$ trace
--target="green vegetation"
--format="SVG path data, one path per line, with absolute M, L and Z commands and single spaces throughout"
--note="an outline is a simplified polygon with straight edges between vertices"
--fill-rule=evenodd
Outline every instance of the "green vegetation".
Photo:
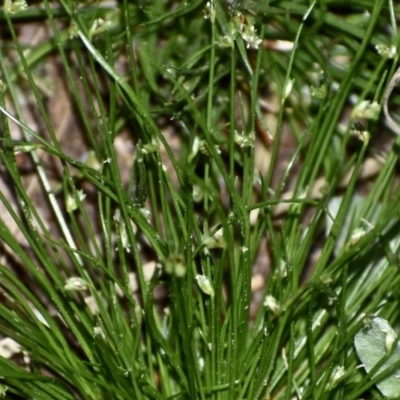
M 380 315 L 398 332 L 400 311 L 399 237 L 400 191 L 397 167 L 400 141 L 388 128 L 381 112 L 385 90 L 395 70 L 399 52 L 396 20 L 400 7 L 389 0 L 209 1 L 123 0 L 118 2 L 61 0 L 26 3 L 6 0 L 0 15 L 1 132 L 0 155 L 0 335 L 0 397 L 31 399 L 249 399 L 381 399 L 379 380 L 395 375 L 398 365 L 378 376 L 370 364 L 366 373 L 354 349 L 354 337 L 365 325 L 364 315 Z M 389 106 L 394 120 L 400 97 L 394 89 Z M 4 339 L 15 346 L 6 355 Z

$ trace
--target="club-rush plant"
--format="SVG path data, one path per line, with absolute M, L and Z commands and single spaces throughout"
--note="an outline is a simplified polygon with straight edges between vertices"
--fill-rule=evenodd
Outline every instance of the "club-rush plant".
M 0 396 L 12 399 L 213 399 L 217 400 L 398 398 L 400 394 L 398 340 L 400 304 L 399 237 L 398 118 L 398 3 L 390 0 L 318 1 L 163 1 L 84 1 L 68 0 L 31 2 L 6 0 L 0 12 Z

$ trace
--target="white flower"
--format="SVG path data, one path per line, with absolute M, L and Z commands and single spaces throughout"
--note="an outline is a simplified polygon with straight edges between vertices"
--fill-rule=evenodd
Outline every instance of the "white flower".
M 26 2 L 27 1 L 22 0 L 10 1 L 12 0 L 5 0 L 4 5 L 4 12 L 12 14 L 25 10 L 28 6 Z
M 105 340 L 105 336 L 104 332 L 102 328 L 98 326 L 96 326 L 92 329 L 94 330 L 94 334 L 93 336 L 95 339 L 98 335 L 100 337 L 104 340 Z
M 208 278 L 204 275 L 199 275 L 199 274 L 195 277 L 200 288 L 203 292 L 203 293 L 207 294 L 211 297 L 215 296 L 214 295 L 214 290 Z
M 286 99 L 290 94 L 294 85 L 295 79 L 290 79 L 287 83 L 284 92 L 284 99 Z
M 321 100 L 325 98 L 327 93 L 327 88 L 325 84 L 324 84 L 319 87 L 317 87 L 311 86 L 311 96 L 314 98 Z
M 215 8 L 214 3 L 213 1 L 208 1 L 204 10 L 204 17 L 205 19 L 209 19 L 212 22 L 216 21 L 215 20 L 216 11 Z
M 236 144 L 238 144 L 241 148 L 250 147 L 254 147 L 256 138 L 255 137 L 255 133 L 251 131 L 248 135 L 243 132 L 241 135 L 237 130 L 234 131 L 235 137 L 234 139 Z
M 78 208 L 78 203 L 77 199 L 73 196 L 69 194 L 67 197 L 66 202 L 66 211 L 70 213 L 74 211 Z M 82 190 L 77 190 L 78 200 L 81 202 L 85 199 L 86 195 Z
M 380 111 L 380 107 L 379 103 L 375 102 L 375 101 L 371 103 L 370 101 L 366 100 L 364 100 L 357 104 L 354 108 L 351 115 L 353 119 L 362 118 L 368 119 L 375 120 L 378 118 Z
M 279 314 L 281 310 L 281 306 L 278 302 L 276 298 L 270 295 L 267 295 L 264 301 L 264 306 L 268 308 L 275 314 Z
M 338 383 L 340 379 L 344 376 L 346 372 L 343 366 L 336 366 L 335 368 L 328 384 L 328 389 L 330 390 L 334 388 Z
M 66 284 L 64 287 L 65 290 L 70 291 L 83 291 L 88 289 L 89 285 L 89 283 L 83 279 L 79 277 L 72 277 L 67 279 Z
M 360 228 L 357 228 L 352 232 L 351 237 L 349 242 L 349 246 L 354 246 L 365 234 L 366 233 L 364 229 Z
M 242 37 L 243 39 L 246 43 L 246 47 L 249 48 L 258 49 L 259 45 L 263 42 L 262 41 L 257 35 L 254 26 L 247 26 L 242 33 Z
M 7 337 L 5 338 L 0 340 L 0 356 L 5 358 L 8 359 L 12 357 L 12 356 L 21 352 L 22 350 L 20 344 L 15 341 L 14 339 Z
M 385 58 L 392 59 L 395 57 L 396 53 L 396 47 L 392 45 L 393 46 L 389 47 L 383 44 L 379 44 L 375 46 L 375 47 L 379 55 Z

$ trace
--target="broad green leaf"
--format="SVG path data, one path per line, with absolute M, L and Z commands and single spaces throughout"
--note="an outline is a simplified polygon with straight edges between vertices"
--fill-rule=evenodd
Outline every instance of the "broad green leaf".
M 372 378 L 387 370 L 392 368 L 392 366 L 400 361 L 400 343 L 396 341 L 397 336 L 389 323 L 384 318 L 373 317 L 371 321 L 367 324 L 356 334 L 354 342 L 357 353 L 365 368 L 368 374 L 383 358 L 382 365 L 373 373 Z M 377 383 L 377 386 L 381 393 L 388 398 L 398 398 L 400 394 L 400 367 L 394 368 L 391 374 Z

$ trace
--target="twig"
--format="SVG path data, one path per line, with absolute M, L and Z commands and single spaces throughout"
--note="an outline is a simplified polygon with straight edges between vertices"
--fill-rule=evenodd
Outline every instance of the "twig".
M 394 88 L 398 83 L 400 80 L 400 67 L 395 73 L 392 78 L 389 84 L 386 92 L 384 98 L 384 113 L 387 120 L 387 122 L 390 127 L 396 134 L 400 135 L 400 127 L 392 118 L 389 113 L 388 108 L 388 100 Z

